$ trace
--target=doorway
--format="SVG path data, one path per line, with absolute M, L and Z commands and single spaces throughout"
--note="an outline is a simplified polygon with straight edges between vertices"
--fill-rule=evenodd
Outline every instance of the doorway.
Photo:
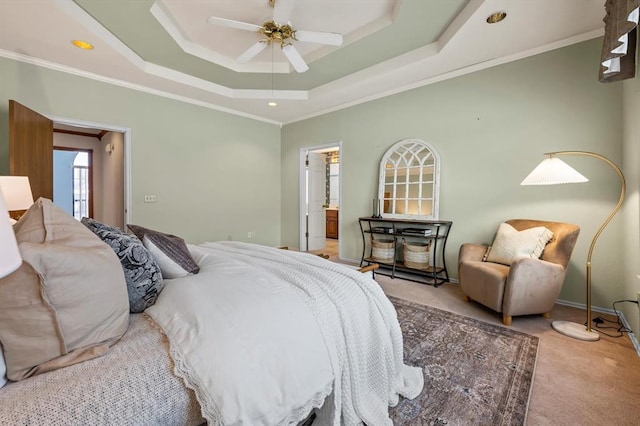
M 86 216 L 111 226 L 124 229 L 127 222 L 125 210 L 125 170 L 124 133 L 96 127 L 80 127 L 61 123 L 54 120 L 53 127 L 54 162 L 53 173 L 54 192 L 53 202 L 78 219 Z
M 56 205 L 78 220 L 84 217 L 94 217 L 93 210 L 93 150 L 87 149 L 66 148 L 54 146 L 53 159 L 53 200 Z
M 335 142 L 325 145 L 308 147 L 300 149 L 300 171 L 299 175 L 300 197 L 299 219 L 300 223 L 300 250 L 329 255 L 330 259 L 336 260 L 340 259 L 340 251 L 341 183 L 340 177 L 341 165 L 340 156 L 341 142 Z
M 56 140 L 56 145 L 79 149 L 93 150 L 94 172 L 97 168 L 98 162 L 96 156 L 99 152 L 118 160 L 109 162 L 110 166 L 119 165 L 107 175 L 111 177 L 105 191 L 111 191 L 111 195 L 103 193 L 102 197 L 97 197 L 97 172 L 93 177 L 93 214 L 98 217 L 98 203 L 111 204 L 115 200 L 122 200 L 116 203 L 117 207 L 111 210 L 114 214 L 101 216 L 103 222 L 121 227 L 130 221 L 129 213 L 131 204 L 130 177 L 130 128 L 43 115 L 13 100 L 9 100 L 9 175 L 20 176 L 28 176 L 34 199 L 44 197 L 53 200 L 53 169 L 54 135 L 75 136 L 83 136 L 98 140 L 87 146 L 67 145 Z

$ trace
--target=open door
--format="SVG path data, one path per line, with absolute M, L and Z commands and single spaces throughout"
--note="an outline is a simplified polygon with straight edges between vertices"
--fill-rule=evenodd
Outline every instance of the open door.
M 43 197 L 53 200 L 53 121 L 13 100 L 9 100 L 9 140 L 10 174 L 16 176 L 28 176 L 30 183 L 34 200 Z
M 307 247 L 307 251 L 320 250 L 325 248 L 326 240 L 326 218 L 325 214 L 326 202 L 326 176 L 325 155 L 320 153 L 308 152 L 308 197 L 307 228 L 308 238 Z

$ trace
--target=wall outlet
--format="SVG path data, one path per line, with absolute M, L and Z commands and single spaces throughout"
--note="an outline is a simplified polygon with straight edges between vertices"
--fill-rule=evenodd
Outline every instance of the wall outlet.
M 156 203 L 157 201 L 156 195 L 152 195 L 154 194 L 150 195 L 145 195 L 144 198 L 144 203 Z
M 256 235 L 256 231 L 249 231 L 248 234 L 248 238 L 254 238 Z

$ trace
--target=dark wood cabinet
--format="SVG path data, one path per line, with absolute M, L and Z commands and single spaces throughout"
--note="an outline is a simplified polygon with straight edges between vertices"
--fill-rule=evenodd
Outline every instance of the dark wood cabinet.
M 338 218 L 338 210 L 328 209 L 326 211 L 326 237 L 331 238 L 338 239 L 338 232 L 339 227 Z

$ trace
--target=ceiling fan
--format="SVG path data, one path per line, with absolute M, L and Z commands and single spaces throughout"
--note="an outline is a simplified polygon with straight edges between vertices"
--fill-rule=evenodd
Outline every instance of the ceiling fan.
M 309 67 L 293 44 L 293 41 L 308 42 L 328 45 L 339 46 L 344 42 L 341 34 L 337 33 L 295 30 L 289 21 L 295 0 L 269 0 L 269 4 L 274 8 L 273 19 L 259 25 L 212 16 L 207 19 L 209 23 L 236 29 L 256 32 L 265 36 L 249 48 L 236 59 L 239 63 L 247 63 L 272 43 L 279 43 L 283 52 L 295 70 L 299 73 L 307 71 Z M 278 24 L 278 22 L 286 22 L 286 24 Z

